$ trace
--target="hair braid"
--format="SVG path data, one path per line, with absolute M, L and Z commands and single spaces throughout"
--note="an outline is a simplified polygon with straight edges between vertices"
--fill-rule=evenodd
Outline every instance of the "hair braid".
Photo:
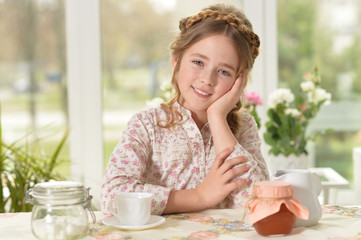
M 180 30 L 184 32 L 191 27 L 199 22 L 208 18 L 212 18 L 217 21 L 223 21 L 227 23 L 238 30 L 238 31 L 242 33 L 251 47 L 252 55 L 254 59 L 258 56 L 259 52 L 260 42 L 258 35 L 253 32 L 252 30 L 247 27 L 243 20 L 242 20 L 232 13 L 228 14 L 226 13 L 222 13 L 218 11 L 210 10 L 205 10 L 193 16 L 182 19 L 179 26 Z

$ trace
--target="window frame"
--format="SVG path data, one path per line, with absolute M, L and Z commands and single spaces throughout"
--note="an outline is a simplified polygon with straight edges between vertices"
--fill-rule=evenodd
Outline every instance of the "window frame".
M 87 187 L 91 187 L 91 194 L 94 198 L 92 203 L 99 209 L 99 204 L 101 184 L 103 173 L 103 160 L 102 113 L 102 99 L 101 68 L 100 17 L 99 0 L 65 0 L 66 30 L 66 41 L 68 101 L 69 121 L 70 128 L 69 143 L 69 151 L 71 162 L 71 176 L 72 180 L 80 181 Z

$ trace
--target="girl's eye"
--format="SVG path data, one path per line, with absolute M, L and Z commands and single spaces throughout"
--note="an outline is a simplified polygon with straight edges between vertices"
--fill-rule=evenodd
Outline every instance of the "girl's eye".
M 193 63 L 195 63 L 197 65 L 203 66 L 203 62 L 196 60 L 194 60 Z
M 226 71 L 222 70 L 219 71 L 222 75 L 229 76 L 231 75 Z

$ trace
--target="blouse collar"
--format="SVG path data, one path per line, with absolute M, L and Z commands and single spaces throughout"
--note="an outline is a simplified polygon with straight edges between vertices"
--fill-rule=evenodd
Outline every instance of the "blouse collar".
M 183 117 L 183 120 L 191 119 L 194 123 L 193 117 L 192 119 L 192 114 L 190 110 L 183 106 L 178 102 L 178 101 L 173 104 L 173 105 L 179 112 Z M 207 121 L 207 124 L 206 122 L 202 128 L 203 129 L 207 129 L 209 128 L 209 124 Z
M 192 118 L 192 114 L 191 111 L 183 106 L 178 102 L 178 101 L 173 104 L 173 105 L 178 112 L 179 110 L 179 112 L 183 117 L 184 118 Z

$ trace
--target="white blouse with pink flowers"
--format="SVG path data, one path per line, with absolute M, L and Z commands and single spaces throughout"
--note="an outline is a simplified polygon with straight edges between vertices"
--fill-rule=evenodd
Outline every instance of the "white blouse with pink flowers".
M 133 116 L 129 122 L 111 156 L 104 176 L 101 193 L 101 206 L 104 213 L 109 215 L 108 208 L 109 201 L 121 192 L 148 192 L 153 194 L 152 207 L 152 214 L 160 215 L 164 211 L 170 191 L 173 190 L 190 189 L 198 187 L 209 171 L 216 156 L 210 128 L 207 123 L 200 131 L 192 118 L 190 111 L 177 103 L 174 104 L 183 117 L 182 123 L 171 129 L 162 128 L 157 125 L 157 121 L 167 119 L 167 112 L 161 107 L 147 109 Z M 250 181 L 248 185 L 232 192 L 216 207 L 221 208 L 241 208 L 248 200 L 247 196 L 251 194 L 253 183 L 258 181 L 267 180 L 269 176 L 266 164 L 262 156 L 260 148 L 261 143 L 256 123 L 251 115 L 247 113 L 241 113 L 241 126 L 239 131 L 236 135 L 238 142 L 233 152 L 228 158 L 239 156 L 248 156 L 247 164 L 251 166 L 249 171 L 237 178 L 248 178 Z

